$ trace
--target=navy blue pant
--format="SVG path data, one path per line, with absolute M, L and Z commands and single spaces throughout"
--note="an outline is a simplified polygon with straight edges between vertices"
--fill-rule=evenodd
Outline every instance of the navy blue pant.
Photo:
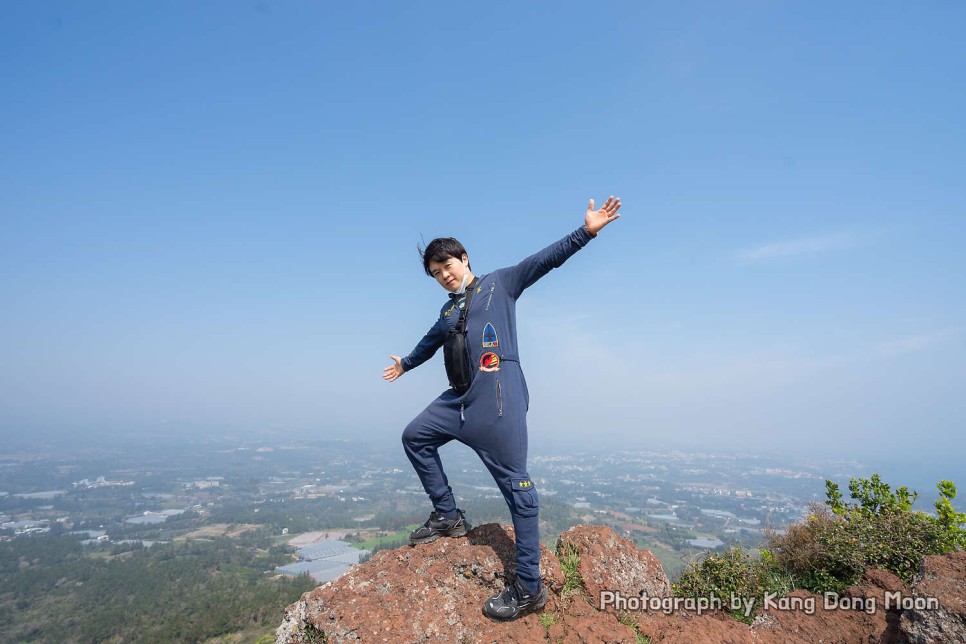
M 500 371 L 477 373 L 468 392 L 462 398 L 451 388 L 437 398 L 407 426 L 401 437 L 404 449 L 436 510 L 451 516 L 457 507 L 438 454 L 438 448 L 452 440 L 462 442 L 476 452 L 493 477 L 504 497 L 511 513 L 516 542 L 516 576 L 530 589 L 536 589 L 539 582 L 539 557 L 538 494 L 527 472 L 527 440 L 526 417 L 529 396 L 518 362 L 502 361 Z

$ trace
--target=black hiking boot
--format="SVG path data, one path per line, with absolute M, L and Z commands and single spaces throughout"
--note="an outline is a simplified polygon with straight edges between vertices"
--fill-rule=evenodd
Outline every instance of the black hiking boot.
M 424 525 L 410 533 L 410 544 L 413 545 L 432 542 L 442 536 L 457 537 L 464 536 L 471 527 L 466 520 L 462 510 L 457 509 L 457 516 L 451 519 L 443 517 L 440 513 L 434 510 Z
M 511 584 L 507 585 L 505 589 L 487 600 L 483 606 L 483 613 L 489 617 L 499 620 L 512 620 L 529 611 L 538 611 L 544 607 L 548 599 L 548 591 L 541 581 L 536 592 L 527 591 L 520 581 L 516 580 Z

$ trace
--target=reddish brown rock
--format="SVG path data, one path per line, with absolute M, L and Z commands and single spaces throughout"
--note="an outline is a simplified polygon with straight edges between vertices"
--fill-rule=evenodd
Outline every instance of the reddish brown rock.
M 910 590 L 908 585 L 903 582 L 899 577 L 887 571 L 873 568 L 867 568 L 861 580 L 862 586 L 876 588 L 882 591 L 892 593 L 898 592 L 902 594 L 909 594 Z
M 830 608 L 826 608 L 824 597 L 801 590 L 791 591 L 785 600 L 775 599 L 780 605 L 763 610 L 757 617 L 752 629 L 759 637 L 761 642 L 779 642 L 843 644 L 865 642 L 883 642 L 889 628 L 887 613 L 876 600 L 868 601 L 883 591 L 870 587 L 855 587 L 855 597 L 843 592 L 839 602 L 832 602 Z
M 670 584 L 661 564 L 650 551 L 640 549 L 629 539 L 618 536 L 610 529 L 602 526 L 578 525 L 562 533 L 558 539 L 556 549 L 558 553 L 566 553 L 568 548 L 574 548 L 579 556 L 579 570 L 588 598 L 593 606 L 600 608 L 601 591 L 619 592 L 623 597 L 665 597 L 670 595 Z
M 325 642 L 476 642 L 483 633 L 492 633 L 503 642 L 528 642 L 545 638 L 546 629 L 534 614 L 506 623 L 495 623 L 481 613 L 482 602 L 504 587 L 504 573 L 513 571 L 515 550 L 512 528 L 487 523 L 471 531 L 465 539 L 442 538 L 430 544 L 380 551 L 367 563 L 354 567 L 344 575 L 305 595 L 287 610 L 286 620 L 276 633 L 277 642 L 309 642 L 325 633 Z M 541 547 L 541 573 L 549 589 L 558 590 L 563 586 L 563 577 L 556 559 L 547 549 Z
M 885 571 L 868 569 L 863 578 L 863 585 L 856 586 L 843 593 L 841 602 L 832 602 L 832 608 L 826 608 L 824 597 L 800 590 L 790 592 L 786 599 L 771 597 L 771 606 L 758 613 L 751 628 L 735 620 L 724 611 L 699 614 L 686 611 L 676 611 L 669 615 L 647 613 L 637 616 L 638 630 L 656 644 L 683 644 L 687 642 L 726 642 L 734 644 L 765 644 L 866 643 L 893 644 L 898 642 L 898 612 L 885 610 L 883 600 L 886 592 L 900 592 L 907 587 L 895 576 Z M 762 605 L 764 598 L 757 598 L 758 606 Z
M 823 598 L 803 591 L 791 592 L 792 609 L 774 608 L 761 611 L 750 627 L 731 618 L 726 612 L 614 612 L 597 610 L 600 590 L 619 591 L 629 597 L 639 597 L 642 590 L 651 597 L 668 597 L 667 577 L 652 555 L 601 526 L 578 526 L 561 535 L 560 544 L 577 548 L 585 589 L 563 596 L 564 576 L 556 557 L 542 547 L 541 574 L 551 593 L 544 611 L 501 624 L 485 617 L 480 610 L 486 598 L 504 588 L 504 575 L 513 569 L 515 552 L 512 529 L 489 523 L 473 530 L 463 539 L 441 539 L 433 543 L 378 552 L 369 562 L 355 567 L 341 577 L 307 594 L 287 609 L 286 618 L 276 633 L 277 643 L 411 642 L 564 642 L 637 643 L 639 634 L 649 637 L 652 644 L 730 643 L 735 644 L 779 644 L 931 642 L 965 641 L 966 553 L 928 558 L 912 590 L 891 574 L 868 569 L 861 584 L 842 594 L 849 601 L 876 603 L 876 610 L 825 609 Z M 887 611 L 883 602 L 887 593 L 899 593 L 904 597 L 937 597 L 942 609 L 930 612 L 908 610 L 902 613 L 903 631 L 899 632 L 899 610 Z M 815 611 L 802 608 L 810 598 Z
M 762 640 L 746 625 L 733 619 L 728 615 L 721 612 L 698 615 L 683 611 L 665 615 L 658 613 L 637 616 L 638 630 L 654 644 L 687 644 L 711 642 L 725 644 L 758 644 L 769 640 Z
M 557 601 L 551 614 L 553 622 L 546 630 L 550 641 L 556 643 L 582 643 L 586 642 L 614 644 L 634 644 L 638 641 L 633 629 L 619 622 L 613 615 L 598 611 L 579 594 L 573 594 Z
M 911 593 L 903 596 L 908 601 L 914 602 L 914 606 L 903 609 L 898 627 L 906 641 L 916 644 L 939 642 L 966 642 L 966 551 L 949 554 L 924 557 L 920 570 L 912 584 Z

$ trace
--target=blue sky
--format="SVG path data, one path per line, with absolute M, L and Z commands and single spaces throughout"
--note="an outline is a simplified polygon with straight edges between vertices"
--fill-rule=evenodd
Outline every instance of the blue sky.
M 477 274 L 513 263 L 580 226 L 587 198 L 622 197 L 624 216 L 564 266 L 529 290 L 519 304 L 521 354 L 531 393 L 531 445 L 589 438 L 655 447 L 753 448 L 897 458 L 913 450 L 927 462 L 964 453 L 966 158 L 963 3 L 851 3 L 326 3 L 266 2 L 185 3 L 4 3 L 0 11 L 0 219 L 0 433 L 223 431 L 394 437 L 446 385 L 440 356 L 390 386 L 379 378 L 390 353 L 407 354 L 433 322 L 444 292 L 422 273 L 415 246 L 436 236 L 456 236 L 466 245 Z

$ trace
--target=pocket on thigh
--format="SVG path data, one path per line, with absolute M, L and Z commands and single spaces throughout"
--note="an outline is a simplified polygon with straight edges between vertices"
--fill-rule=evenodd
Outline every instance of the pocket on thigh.
M 512 497 L 516 513 L 522 517 L 531 517 L 538 515 L 538 495 L 535 486 L 529 478 L 521 479 L 511 479 Z

